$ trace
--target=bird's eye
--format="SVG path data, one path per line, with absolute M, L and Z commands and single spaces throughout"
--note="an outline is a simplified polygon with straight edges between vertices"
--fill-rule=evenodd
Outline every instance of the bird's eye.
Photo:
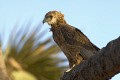
M 52 18 L 54 16 L 50 15 L 49 18 Z
M 48 19 L 52 19 L 53 16 L 51 15 L 45 17 Z

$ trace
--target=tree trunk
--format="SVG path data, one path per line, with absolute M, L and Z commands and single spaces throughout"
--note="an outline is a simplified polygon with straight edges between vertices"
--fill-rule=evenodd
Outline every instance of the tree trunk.
M 110 79 L 115 75 L 120 72 L 120 36 L 119 38 L 108 43 L 106 47 L 102 48 L 98 53 L 97 51 L 97 54 L 93 56 L 89 59 L 85 61 L 84 61 L 80 64 L 76 66 L 69 72 L 65 72 L 62 78 L 60 79 L 63 80 L 108 80 Z
M 3 58 L 1 47 L 0 48 L 0 80 L 11 80 L 8 75 L 7 73 L 5 64 Z

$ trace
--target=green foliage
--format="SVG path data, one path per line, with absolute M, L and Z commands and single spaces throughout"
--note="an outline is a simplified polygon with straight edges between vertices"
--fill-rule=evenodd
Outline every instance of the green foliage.
M 5 48 L 4 56 L 7 67 L 7 68 L 9 72 L 12 76 L 14 80 L 59 80 L 59 79 L 65 68 L 65 66 L 58 66 L 59 63 L 63 63 L 64 61 L 64 60 L 58 57 L 57 53 L 61 52 L 60 51 L 56 44 L 52 43 L 51 38 L 48 38 L 44 40 L 40 40 L 46 35 L 45 32 L 45 31 L 40 32 L 40 27 L 42 27 L 42 25 L 40 25 L 30 28 L 32 29 L 28 29 L 30 26 L 30 24 L 25 25 L 27 26 L 21 26 L 26 28 L 25 29 L 19 28 L 21 29 L 14 29 L 17 27 L 16 25 L 10 35 L 8 44 L 6 50 Z M 32 77 L 31 79 L 27 79 L 23 76 L 28 76 L 33 75 L 30 77 Z M 23 79 L 17 79 L 21 77 Z M 27 75 L 25 75 L 26 73 Z M 34 79 L 33 77 L 34 76 Z

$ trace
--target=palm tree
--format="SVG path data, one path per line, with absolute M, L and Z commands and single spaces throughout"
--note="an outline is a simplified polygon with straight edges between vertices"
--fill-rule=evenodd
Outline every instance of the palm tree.
M 46 40 L 41 40 L 42 38 L 46 36 L 45 31 L 40 32 L 42 25 L 39 25 L 30 27 L 30 24 L 29 24 L 22 26 L 19 30 L 15 29 L 18 25 L 15 26 L 9 37 L 9 39 L 7 47 L 4 51 L 4 57 L 6 64 L 8 72 L 14 80 L 58 80 L 66 67 L 67 66 L 60 66 L 59 63 L 62 63 L 66 60 L 64 59 L 59 58 L 57 53 L 59 53 L 61 52 L 59 48 L 58 48 L 56 44 L 54 44 L 51 40 L 51 38 L 47 38 Z M 24 30 L 23 28 L 24 26 Z

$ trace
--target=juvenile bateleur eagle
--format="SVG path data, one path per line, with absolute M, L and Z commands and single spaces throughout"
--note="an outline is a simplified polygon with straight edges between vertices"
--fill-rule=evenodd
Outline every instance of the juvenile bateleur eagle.
M 80 62 L 89 58 L 95 53 L 100 50 L 100 49 L 91 42 L 80 30 L 70 25 L 65 21 L 64 16 L 61 12 L 55 11 L 49 11 L 45 16 L 44 21 L 43 19 L 43 23 L 47 22 L 51 27 L 51 30 L 53 34 L 53 38 L 54 40 L 61 49 L 67 58 L 69 62 L 69 66 L 70 68 L 74 67 L 74 66 L 79 64 Z

